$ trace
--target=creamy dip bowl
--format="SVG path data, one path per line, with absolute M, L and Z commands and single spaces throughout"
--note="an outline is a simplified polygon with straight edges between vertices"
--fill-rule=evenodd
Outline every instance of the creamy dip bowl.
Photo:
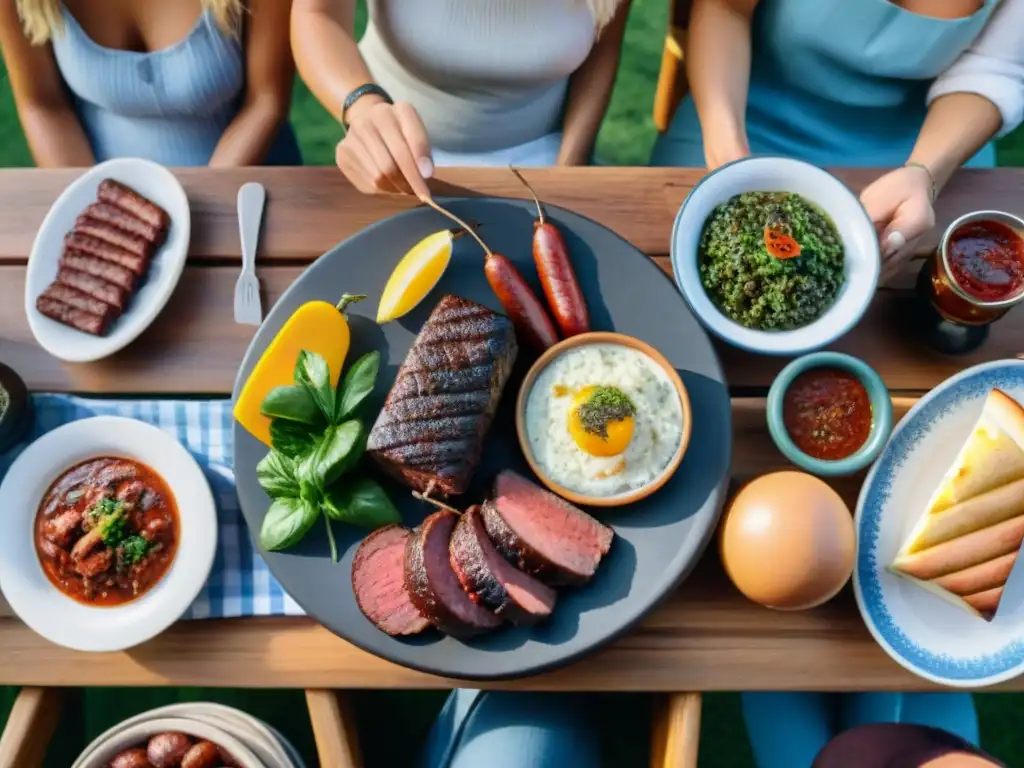
M 620 334 L 595 332 L 572 337 L 550 348 L 531 368 L 520 390 L 516 414 L 517 432 L 522 450 L 535 475 L 554 492 L 571 501 L 590 506 L 621 506 L 645 498 L 663 485 L 678 467 L 688 444 L 692 424 L 688 394 L 677 372 L 659 352 L 638 339 Z

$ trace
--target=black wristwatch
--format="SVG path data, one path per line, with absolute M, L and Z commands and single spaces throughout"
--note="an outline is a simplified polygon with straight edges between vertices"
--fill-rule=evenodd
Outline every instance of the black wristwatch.
M 385 90 L 375 83 L 368 83 L 358 87 L 349 94 L 345 99 L 342 106 L 341 121 L 345 129 L 348 130 L 349 126 L 346 116 L 349 109 L 362 97 L 371 94 L 376 95 L 380 97 L 389 104 L 394 104 L 393 100 Z

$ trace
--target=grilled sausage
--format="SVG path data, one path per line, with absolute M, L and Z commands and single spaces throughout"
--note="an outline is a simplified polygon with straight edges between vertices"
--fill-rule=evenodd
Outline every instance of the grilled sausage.
M 117 314 L 124 310 L 128 297 L 128 292 L 122 287 L 90 274 L 72 268 L 61 268 L 57 274 L 56 284 L 67 286 L 77 290 L 114 308 Z
M 155 249 L 154 243 L 139 235 L 124 231 L 112 224 L 104 222 L 83 214 L 76 221 L 74 231 L 106 242 L 145 259 L 149 259 Z
M 216 768 L 221 765 L 218 747 L 213 743 L 209 741 L 200 741 L 192 746 L 185 754 L 180 764 L 180 768 Z
M 110 203 L 96 202 L 87 207 L 78 220 L 85 218 L 111 225 L 122 231 L 141 237 L 152 244 L 154 248 L 162 244 L 166 232 L 157 227 Z
M 514 167 L 513 172 L 529 191 L 536 205 L 538 217 L 535 222 L 532 249 L 534 259 L 543 290 L 560 331 L 565 338 L 590 331 L 589 314 L 583 294 L 577 281 L 563 236 L 557 226 L 545 218 L 543 208 L 533 188 Z
M 37 298 L 36 305 L 37 310 L 43 315 L 63 324 L 84 332 L 99 336 L 106 332 L 108 323 L 103 316 L 95 315 L 68 305 L 62 302 L 41 295 Z
M 501 254 L 489 253 L 485 262 L 485 273 L 492 289 L 507 312 L 520 338 L 537 351 L 543 351 L 557 343 L 558 334 L 544 306 L 511 260 Z
M 144 748 L 133 748 L 122 752 L 113 758 L 109 764 L 109 768 L 152 768 L 152 764 L 148 760 L 147 753 Z
M 118 314 L 117 309 L 75 288 L 56 282 L 44 289 L 42 296 L 62 302 L 77 309 L 102 317 L 107 322 Z
M 149 260 L 148 256 L 139 255 L 109 242 L 80 232 L 76 230 L 68 234 L 65 239 L 65 245 L 66 249 L 96 257 L 124 267 L 129 270 L 137 276 L 142 276 L 147 271 Z
M 169 217 L 166 211 L 131 188 L 112 179 L 105 179 L 100 183 L 97 196 L 99 201 L 109 203 L 129 212 L 159 230 L 166 230 L 169 225 Z
M 61 259 L 60 266 L 81 271 L 118 286 L 130 293 L 134 287 L 136 276 L 131 270 L 117 264 L 92 256 L 67 249 Z
M 166 732 L 151 737 L 147 746 L 147 755 L 154 768 L 179 768 L 182 760 L 193 744 L 186 734 L 178 732 Z

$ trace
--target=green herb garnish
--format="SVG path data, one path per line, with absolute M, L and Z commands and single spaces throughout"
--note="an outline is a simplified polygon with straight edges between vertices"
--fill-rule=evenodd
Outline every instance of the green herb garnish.
M 104 543 L 108 546 L 113 547 L 117 546 L 127 535 L 126 528 L 127 521 L 124 512 L 124 503 L 107 498 L 103 498 L 85 512 L 94 522 L 95 527 Z
M 150 543 L 145 539 L 138 535 L 134 535 L 126 538 L 118 547 L 121 557 L 121 562 L 127 565 L 133 565 L 141 561 L 146 555 L 150 547 Z
M 363 422 L 357 415 L 359 407 L 373 391 L 380 365 L 380 353 L 372 352 L 355 361 L 336 388 L 331 388 L 329 367 L 320 355 L 304 351 L 299 354 L 294 373 L 295 385 L 274 389 L 260 407 L 264 414 L 274 416 L 271 426 L 272 449 L 257 467 L 257 480 L 274 500 L 264 518 L 259 537 L 261 547 L 270 551 L 286 549 L 297 544 L 323 514 L 332 560 L 337 562 L 337 550 L 331 526 L 332 520 L 375 528 L 398 521 L 397 512 L 383 490 L 367 478 L 353 478 L 350 474 L 364 453 L 368 434 Z
M 608 434 L 607 425 L 611 422 L 620 421 L 635 415 L 635 406 L 626 394 L 614 387 L 606 386 L 597 386 L 586 401 L 577 409 L 577 416 L 584 430 L 607 440 Z

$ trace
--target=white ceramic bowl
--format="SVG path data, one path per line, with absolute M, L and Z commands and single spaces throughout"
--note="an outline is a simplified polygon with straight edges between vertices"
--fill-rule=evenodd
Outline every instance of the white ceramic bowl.
M 190 211 L 187 196 L 175 176 L 166 168 L 151 161 L 135 158 L 118 158 L 96 165 L 70 184 L 54 203 L 44 219 L 35 239 L 28 263 L 25 292 L 25 309 L 30 327 L 40 346 L 53 356 L 71 362 L 86 362 L 98 360 L 120 350 L 140 335 L 159 314 L 171 296 L 184 269 L 190 238 Z M 95 201 L 99 183 L 108 177 L 131 187 L 167 211 L 171 222 L 166 241 L 152 259 L 147 276 L 135 292 L 125 313 L 114 322 L 106 336 L 97 337 L 64 325 L 42 315 L 35 307 L 36 299 L 55 279 L 64 245 L 64 238 L 86 207 Z
M 179 718 L 157 718 L 143 721 L 126 728 L 115 726 L 92 742 L 73 765 L 72 768 L 107 768 L 112 758 L 122 751 L 137 746 L 144 746 L 150 737 L 164 732 L 179 732 L 204 740 L 210 741 L 226 750 L 241 768 L 282 768 L 276 765 L 264 763 L 241 741 L 220 728 L 198 720 Z
M 684 201 L 676 218 L 671 243 L 671 259 L 677 285 L 693 312 L 712 333 L 729 343 L 752 352 L 773 355 L 798 355 L 826 346 L 853 328 L 863 315 L 876 291 L 880 268 L 880 254 L 875 228 L 856 195 L 839 180 L 821 168 L 801 161 L 781 157 L 763 156 L 736 161 L 706 175 L 693 189 Z M 707 295 L 699 275 L 698 246 L 705 222 L 715 206 L 741 193 L 753 191 L 781 191 L 799 194 L 822 209 L 836 226 L 844 246 L 845 280 L 833 304 L 814 323 L 789 331 L 763 331 L 746 328 L 723 314 Z
M 167 433 L 147 423 L 127 418 L 102 416 L 71 422 L 51 431 L 30 445 L 13 463 L 0 488 L 0 509 L 3 515 L 4 535 L 0 537 L 0 588 L 15 613 L 33 630 L 55 644 L 82 651 L 119 651 L 147 641 L 178 620 L 195 599 L 210 573 L 215 555 L 218 531 L 215 502 L 204 474 L 190 453 Z M 55 479 L 71 467 L 86 460 L 106 456 L 131 458 L 149 466 L 164 479 L 175 498 L 179 516 L 179 542 L 177 554 L 163 578 L 140 598 L 116 607 L 93 607 L 78 602 L 60 592 L 48 579 L 40 564 L 33 541 L 34 520 L 43 495 Z

